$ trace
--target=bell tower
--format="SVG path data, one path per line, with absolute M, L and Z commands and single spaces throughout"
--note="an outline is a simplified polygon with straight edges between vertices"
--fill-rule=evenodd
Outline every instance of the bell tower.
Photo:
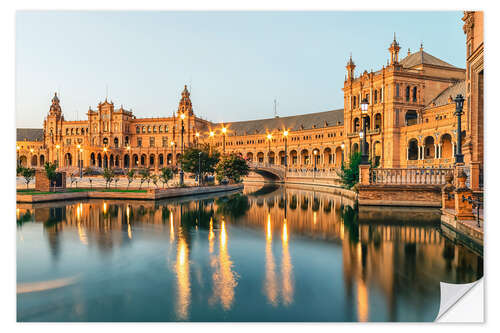
M 62 114 L 62 110 L 60 105 L 60 101 L 56 92 L 52 99 L 52 103 L 49 110 L 49 113 L 44 122 L 44 135 L 46 144 L 60 143 L 62 139 L 62 125 L 64 118 Z
M 400 47 L 397 41 L 396 40 L 396 35 L 394 32 L 394 39 L 390 46 L 388 50 L 390 51 L 391 59 L 390 63 L 391 65 L 395 65 L 399 63 L 398 58 Z
M 354 70 L 356 66 L 353 61 L 352 58 L 352 54 L 351 54 L 348 62 L 347 63 L 346 67 L 347 71 L 347 76 L 348 80 L 353 80 L 354 78 Z
M 184 113 L 186 117 L 191 116 L 193 116 L 192 104 L 190 98 L 190 93 L 187 88 L 187 85 L 185 85 L 181 95 L 181 99 L 179 103 L 178 111 L 177 112 L 179 116 L 182 113 Z

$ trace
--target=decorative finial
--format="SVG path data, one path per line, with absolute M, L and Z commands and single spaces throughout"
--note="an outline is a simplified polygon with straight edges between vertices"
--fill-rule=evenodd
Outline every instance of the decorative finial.
M 420 47 L 420 51 L 423 51 L 423 42 L 421 42 Z
M 396 32 L 394 32 L 394 42 L 396 42 Z
M 408 50 L 408 56 L 411 54 L 410 49 L 409 47 Z

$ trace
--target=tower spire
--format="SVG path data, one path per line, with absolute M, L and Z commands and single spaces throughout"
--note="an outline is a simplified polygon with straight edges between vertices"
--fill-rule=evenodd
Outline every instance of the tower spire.
M 400 47 L 396 39 L 396 34 L 394 31 L 394 39 L 389 48 L 389 49 L 391 56 L 391 65 L 394 65 L 399 63 L 398 58 Z
M 354 70 L 356 66 L 352 59 L 352 53 L 350 53 L 350 56 L 346 66 L 347 72 L 347 78 L 351 80 L 352 79 L 354 78 Z

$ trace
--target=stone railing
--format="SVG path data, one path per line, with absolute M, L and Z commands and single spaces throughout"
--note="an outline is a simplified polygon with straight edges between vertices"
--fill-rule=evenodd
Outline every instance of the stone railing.
M 410 168 L 406 169 L 400 168 L 389 168 L 381 169 L 377 168 L 371 170 L 370 182 L 376 184 L 412 185 L 443 185 L 446 183 L 445 176 L 449 173 L 454 171 L 451 169 L 439 168 Z

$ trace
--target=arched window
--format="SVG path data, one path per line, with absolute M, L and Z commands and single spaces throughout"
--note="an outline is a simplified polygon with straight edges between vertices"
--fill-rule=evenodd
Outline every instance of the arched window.
M 353 131 L 355 132 L 359 132 L 360 130 L 360 123 L 359 118 L 355 118 L 353 124 Z
M 119 143 L 119 139 L 115 137 L 114 140 L 114 144 L 115 148 L 118 148 Z
M 103 145 L 108 145 L 109 140 L 107 139 L 109 138 L 103 138 Z
M 415 139 L 411 139 L 408 144 L 408 160 L 418 160 L 418 154 L 419 156 L 418 147 L 418 141 Z
M 142 126 L 142 133 L 145 133 L 146 129 L 145 126 Z
M 136 126 L 136 133 L 140 133 L 140 127 L 138 126 Z
M 150 133 L 151 133 L 151 126 L 147 126 L 147 132 Z
M 374 123 L 375 129 L 380 129 L 381 127 L 382 120 L 381 118 L 381 114 L 379 113 L 378 112 L 375 116 L 375 121 Z
M 153 133 L 156 133 L 157 131 L 157 127 L 155 126 L 153 126 Z
M 162 128 L 163 130 L 162 125 L 159 125 L 158 131 L 160 132 L 158 133 L 162 133 Z

